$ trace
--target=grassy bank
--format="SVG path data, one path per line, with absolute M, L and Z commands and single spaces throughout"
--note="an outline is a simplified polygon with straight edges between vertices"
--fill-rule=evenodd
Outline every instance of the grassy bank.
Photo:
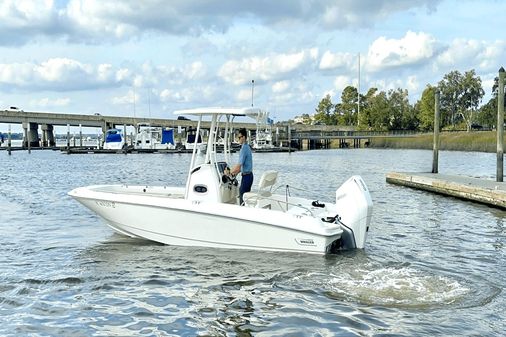
M 440 150 L 470 151 L 487 152 L 495 153 L 497 148 L 496 138 L 497 136 L 496 131 L 474 131 L 472 132 L 444 132 L 440 133 Z M 378 148 L 392 148 L 415 149 L 433 149 L 433 133 L 427 133 L 429 134 L 418 135 L 410 137 L 386 138 L 372 138 L 369 147 Z

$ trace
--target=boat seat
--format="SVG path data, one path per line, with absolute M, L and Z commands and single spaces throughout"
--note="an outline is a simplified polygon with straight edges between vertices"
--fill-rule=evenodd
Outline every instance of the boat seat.
M 243 195 L 244 204 L 248 206 L 253 207 L 270 208 L 271 203 L 269 199 L 272 194 L 272 189 L 277 180 L 278 172 L 273 170 L 268 170 L 263 173 L 260 179 L 257 190 L 256 192 L 248 192 Z

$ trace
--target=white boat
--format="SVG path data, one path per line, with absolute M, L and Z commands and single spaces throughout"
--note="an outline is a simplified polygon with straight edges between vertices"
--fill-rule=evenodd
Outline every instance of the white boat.
M 134 148 L 140 150 L 160 150 L 175 149 L 174 130 L 173 128 L 167 128 L 152 126 L 148 123 L 138 123 L 136 129 L 136 134 L 135 139 Z
M 118 150 L 122 149 L 125 145 L 125 139 L 123 135 L 122 134 L 122 130 L 113 128 L 106 131 L 103 148 L 107 150 Z
M 252 148 L 255 150 L 270 150 L 275 148 L 272 137 L 272 120 L 268 116 L 268 112 L 263 112 L 256 117 L 256 131 L 255 135 L 252 140 Z
M 229 146 L 232 136 L 232 121 L 239 116 L 255 116 L 263 112 L 256 108 L 237 109 L 231 108 L 203 108 L 176 112 L 199 117 L 197 135 L 200 130 L 202 119 L 211 118 L 211 125 L 205 157 L 198 159 L 198 151 L 194 149 L 185 187 L 162 186 L 98 185 L 76 188 L 68 194 L 100 216 L 116 231 L 130 237 L 141 238 L 172 245 L 314 253 L 319 254 L 334 253 L 342 249 L 364 248 L 372 214 L 372 202 L 366 183 L 358 176 L 352 176 L 336 190 L 335 203 L 308 199 L 294 196 L 298 186 L 279 184 L 282 188 L 277 188 L 279 174 L 275 170 L 256 174 L 258 183 L 251 192 L 244 195 L 244 205 L 238 205 L 238 184 L 236 179 L 226 175 L 228 165 L 231 164 Z M 224 127 L 225 149 L 221 154 L 216 149 L 219 127 Z
M 205 150 L 207 144 L 203 142 L 202 131 L 202 130 L 189 127 L 186 131 L 186 139 L 183 145 L 184 145 L 185 149 L 189 150 L 193 150 L 195 148 L 202 150 Z M 198 138 L 197 136 L 198 133 Z

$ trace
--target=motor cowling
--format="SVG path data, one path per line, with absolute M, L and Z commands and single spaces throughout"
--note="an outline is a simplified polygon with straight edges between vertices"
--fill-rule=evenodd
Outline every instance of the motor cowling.
M 345 232 L 342 238 L 342 244 L 343 248 L 364 248 L 367 235 L 372 215 L 372 200 L 368 189 L 363 179 L 359 176 L 352 176 L 336 190 L 336 210 L 340 217 L 340 221 L 344 228 Z

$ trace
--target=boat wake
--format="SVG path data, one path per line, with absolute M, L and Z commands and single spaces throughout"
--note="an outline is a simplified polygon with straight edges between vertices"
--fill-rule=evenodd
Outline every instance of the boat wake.
M 319 273 L 311 273 L 298 277 L 298 281 L 320 280 L 315 287 L 319 287 L 327 297 L 340 301 L 355 302 L 370 306 L 374 305 L 397 308 L 424 310 L 445 307 L 472 307 L 488 302 L 500 292 L 495 286 L 485 284 L 484 280 L 475 283 L 471 280 L 459 279 L 454 276 L 432 274 L 409 267 L 382 267 L 375 269 L 369 269 L 365 266 L 361 268 L 340 270 L 337 274 L 334 270 L 331 274 L 323 275 Z M 320 282 L 325 278 L 327 282 Z

